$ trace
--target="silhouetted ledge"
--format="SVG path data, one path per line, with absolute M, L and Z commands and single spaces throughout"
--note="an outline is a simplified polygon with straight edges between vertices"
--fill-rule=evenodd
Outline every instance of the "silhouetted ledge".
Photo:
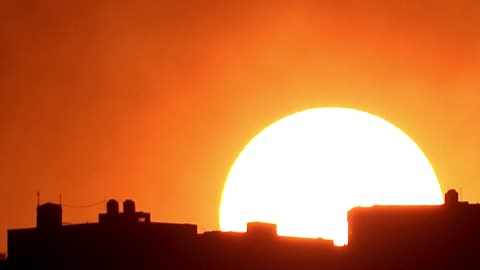
M 277 236 L 276 224 L 257 222 L 247 223 L 247 232 L 225 232 L 215 231 L 198 234 L 196 225 L 152 222 L 149 213 L 136 211 L 135 204 L 131 199 L 123 203 L 124 212 L 120 212 L 118 202 L 111 200 L 107 202 L 107 212 L 99 215 L 99 223 L 62 225 L 62 212 L 61 205 L 49 203 L 37 207 L 37 227 L 32 228 L 8 230 L 8 258 L 4 269 L 188 269 L 437 269 L 480 269 L 480 205 L 458 201 L 458 192 L 451 190 L 446 193 L 445 205 L 421 206 L 389 206 L 355 207 L 348 212 L 349 232 L 349 244 L 344 247 L 334 246 L 332 240 Z

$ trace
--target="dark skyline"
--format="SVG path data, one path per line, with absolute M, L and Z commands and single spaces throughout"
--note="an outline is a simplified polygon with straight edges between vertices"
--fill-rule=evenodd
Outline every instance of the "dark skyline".
M 78 206 L 102 201 L 105 197 L 134 198 L 161 221 L 197 223 L 210 230 L 218 229 L 218 208 L 225 179 L 236 157 L 251 138 L 268 125 L 292 113 L 313 107 L 340 106 L 355 108 L 377 115 L 398 126 L 420 146 L 434 167 L 443 190 L 461 187 L 463 200 L 480 201 L 480 183 L 477 179 L 480 156 L 479 92 L 480 44 L 480 3 L 474 0 L 381 1 L 266 1 L 124 1 L 7 1 L 0 2 L 0 251 L 6 250 L 6 228 L 31 227 L 34 223 L 36 193 L 40 190 L 42 202 L 56 201 L 61 192 L 64 204 Z M 104 205 L 88 208 L 75 208 L 65 213 L 64 221 L 74 223 L 94 220 Z
M 8 269 L 31 269 L 37 267 L 44 269 L 250 269 L 362 269 L 477 269 L 480 265 L 477 257 L 480 250 L 480 205 L 459 200 L 459 193 L 451 189 L 445 194 L 444 205 L 378 205 L 370 207 L 355 207 L 348 212 L 348 245 L 335 247 L 333 240 L 278 236 L 276 223 L 249 222 L 246 232 L 228 232 L 214 231 L 198 233 L 198 226 L 194 224 L 176 224 L 151 221 L 150 213 L 136 210 L 136 203 L 131 200 L 125 200 L 121 211 L 118 201 L 111 199 L 106 204 L 106 212 L 98 214 L 98 222 L 72 225 L 62 225 L 62 207 L 58 204 L 48 203 L 37 206 L 37 225 L 33 228 L 8 230 Z

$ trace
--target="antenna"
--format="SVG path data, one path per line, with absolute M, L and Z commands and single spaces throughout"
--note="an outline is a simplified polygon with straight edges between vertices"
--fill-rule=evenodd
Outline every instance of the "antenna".
M 37 195 L 37 208 L 40 204 L 40 193 L 38 190 Z

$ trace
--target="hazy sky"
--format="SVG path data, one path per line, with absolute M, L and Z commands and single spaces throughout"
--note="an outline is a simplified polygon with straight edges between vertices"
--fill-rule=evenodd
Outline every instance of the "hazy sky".
M 383 117 L 403 130 L 422 148 L 436 170 L 443 190 L 462 187 L 464 200 L 480 201 L 480 187 L 477 164 L 480 159 L 480 25 L 480 1 L 386 1 L 382 0 L 280 1 L 31 1 L 7 0 L 0 3 L 0 249 L 6 250 L 6 229 L 35 226 L 36 191 L 41 191 L 41 201 L 58 201 L 60 192 L 65 205 L 85 205 L 113 197 L 122 200 L 130 197 L 136 201 L 138 209 L 152 212 L 152 220 L 196 223 L 209 230 L 218 228 L 218 207 L 225 178 L 237 155 L 251 138 L 269 124 L 291 113 L 319 106 L 345 106 L 364 110 Z M 96 220 L 104 205 L 88 208 L 63 208 L 64 221 L 77 223 Z

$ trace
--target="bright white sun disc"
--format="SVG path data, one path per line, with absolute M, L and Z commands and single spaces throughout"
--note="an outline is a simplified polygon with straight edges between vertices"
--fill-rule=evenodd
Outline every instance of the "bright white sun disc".
M 342 108 L 318 108 L 304 111 L 288 116 L 269 126 L 252 139 L 238 157 L 230 171 L 224 188 L 220 209 L 220 226 L 222 231 L 246 231 L 246 222 L 259 221 L 277 223 L 279 235 L 331 238 L 338 246 L 347 243 L 347 211 L 355 206 L 369 206 L 375 204 L 433 205 L 443 203 L 442 193 L 435 173 L 428 160 L 416 143 L 398 128 L 381 118 L 358 110 Z

